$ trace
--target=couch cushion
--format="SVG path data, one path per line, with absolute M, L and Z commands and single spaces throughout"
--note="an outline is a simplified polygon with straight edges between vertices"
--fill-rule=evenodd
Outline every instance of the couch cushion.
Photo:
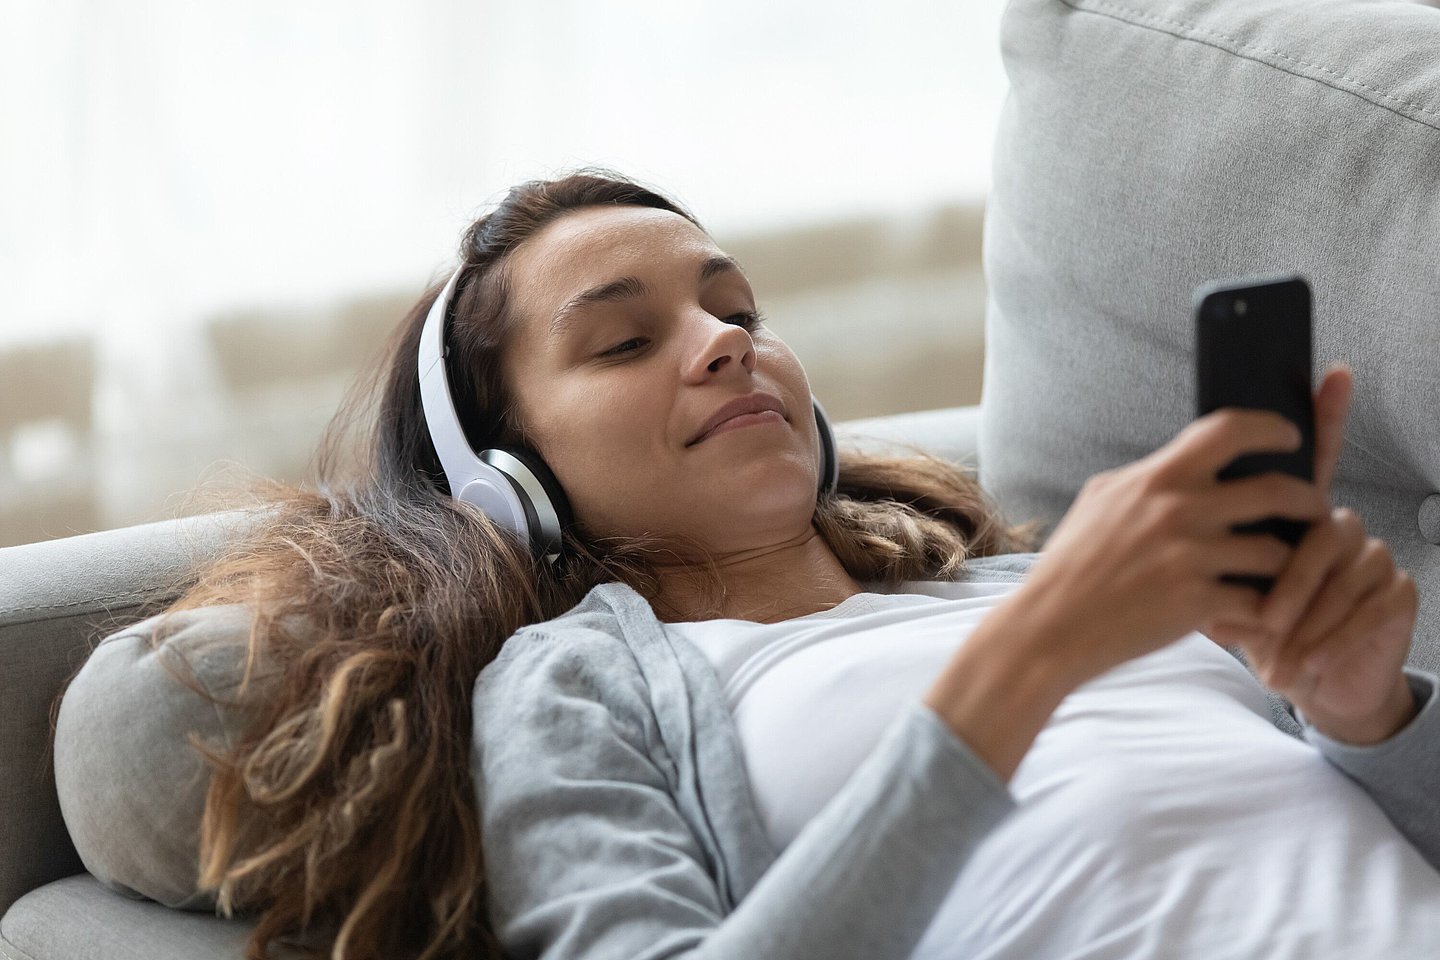
M 1440 518 L 1440 426 L 1440 11 L 1430 6 L 1371 0 L 1010 0 L 1002 22 L 1002 54 L 1012 87 L 999 124 L 985 231 L 985 263 L 990 296 L 979 458 L 981 480 L 1015 521 L 1039 516 L 1050 532 L 1089 475 L 1135 460 L 1169 441 L 1194 415 L 1192 291 L 1206 280 L 1295 271 L 1307 277 L 1314 291 L 1316 374 L 1336 360 L 1355 370 L 1355 393 L 1335 489 L 1335 502 L 1354 508 L 1417 580 L 1423 601 L 1412 662 L 1440 670 Z
M 187 739 L 190 735 L 219 748 L 232 746 L 251 720 L 253 708 L 273 687 L 274 671 L 259 667 L 246 690 L 240 690 L 251 620 L 244 606 L 217 606 L 174 614 L 160 635 L 155 631 L 162 619 L 155 616 L 103 639 L 65 693 L 57 719 L 54 755 L 56 786 L 67 829 L 84 865 L 101 883 L 126 896 L 146 897 L 169 907 L 213 910 L 214 896 L 197 889 L 199 834 L 209 769 Z M 220 702 L 214 702 L 191 687 L 187 679 Z
M 173 910 L 155 903 L 122 898 L 109 891 L 89 875 L 81 874 L 50 883 L 20 898 L 0 921 L 0 957 L 7 955 L 14 960 L 240 960 L 244 955 L 243 945 L 253 925 L 248 921 Z M 276 959 L 300 955 L 283 947 L 274 951 Z

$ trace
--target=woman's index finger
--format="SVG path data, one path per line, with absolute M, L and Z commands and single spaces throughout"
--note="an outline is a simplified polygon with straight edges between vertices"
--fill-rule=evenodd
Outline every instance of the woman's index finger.
M 1302 443 L 1299 428 L 1281 414 L 1268 410 L 1232 407 L 1218 409 L 1190 423 L 1181 434 L 1183 438 L 1170 453 L 1171 459 L 1189 475 L 1199 474 L 1207 481 L 1213 481 L 1226 465 L 1242 455 L 1272 452 L 1292 452 Z
M 1335 364 L 1328 369 L 1315 396 L 1315 483 L 1328 497 L 1343 446 L 1344 429 L 1353 388 L 1353 373 L 1345 364 Z

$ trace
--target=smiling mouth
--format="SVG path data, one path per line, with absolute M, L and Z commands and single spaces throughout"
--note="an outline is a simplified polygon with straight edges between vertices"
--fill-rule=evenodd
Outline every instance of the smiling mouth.
M 783 424 L 787 422 L 782 414 L 773 410 L 764 410 L 758 412 L 742 414 L 726 419 L 708 432 L 695 440 L 692 446 L 700 443 L 718 434 L 750 426 L 755 426 L 772 423 Z

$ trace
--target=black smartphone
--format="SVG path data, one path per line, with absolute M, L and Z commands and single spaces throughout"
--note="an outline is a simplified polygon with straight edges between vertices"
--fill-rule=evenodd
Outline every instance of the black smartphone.
M 1296 451 L 1242 455 L 1223 468 L 1216 477 L 1224 481 L 1278 470 L 1312 482 L 1315 453 L 1315 430 L 1312 383 L 1312 295 L 1307 281 L 1299 275 L 1290 274 L 1217 281 L 1200 286 L 1194 293 L 1197 357 L 1197 416 L 1226 406 L 1278 411 L 1298 426 L 1304 438 Z M 1295 547 L 1309 528 L 1309 523 L 1279 516 L 1232 527 L 1235 533 L 1269 534 Z M 1266 595 L 1274 584 L 1272 577 L 1226 574 L 1221 581 L 1251 586 Z

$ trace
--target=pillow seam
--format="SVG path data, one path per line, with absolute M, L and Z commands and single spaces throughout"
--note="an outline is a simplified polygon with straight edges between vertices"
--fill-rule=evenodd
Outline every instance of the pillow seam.
M 234 744 L 210 686 L 203 678 L 188 654 L 183 652 L 167 643 L 166 646 L 170 646 L 173 652 L 184 664 L 190 675 L 202 689 L 205 698 L 215 716 L 220 734 L 227 752 L 234 752 Z M 191 744 L 191 750 L 197 749 Z
M 1291 75 L 1311 80 L 1339 91 L 1349 93 L 1392 113 L 1433 129 L 1440 130 L 1440 112 L 1393 95 L 1321 64 L 1298 59 L 1274 48 L 1261 47 L 1232 36 L 1191 23 L 1170 19 L 1101 0 L 1060 0 L 1066 5 L 1077 11 L 1103 16 L 1138 27 L 1205 44 Z M 1335 82 L 1291 70 L 1250 53 L 1268 54 L 1305 67 L 1324 72 L 1379 96 L 1436 118 L 1434 122 L 1410 114 L 1396 107 L 1377 102 Z M 1234 46 L 1227 46 L 1205 39 L 1207 36 L 1227 41 Z M 1182 32 L 1176 33 L 1161 28 L 1169 26 Z

